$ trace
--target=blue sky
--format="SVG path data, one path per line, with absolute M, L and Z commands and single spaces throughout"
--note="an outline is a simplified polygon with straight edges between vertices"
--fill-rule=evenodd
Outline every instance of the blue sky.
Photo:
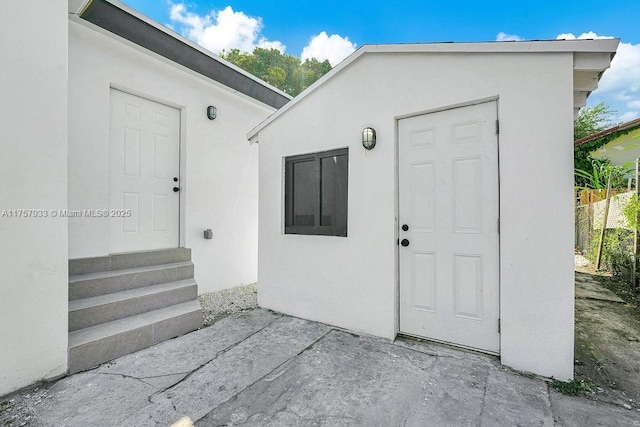
M 589 105 L 606 100 L 617 112 L 614 121 L 627 121 L 640 116 L 640 2 L 636 0 L 618 0 L 607 2 L 586 0 L 540 1 L 397 1 L 370 1 L 326 0 L 322 2 L 283 0 L 275 1 L 225 0 L 123 0 L 131 7 L 217 53 L 222 49 L 236 48 L 249 51 L 255 46 L 274 47 L 290 55 L 328 59 L 334 65 L 362 44 L 457 41 L 532 40 L 555 39 L 562 34 L 566 37 L 616 37 L 621 39 L 621 44 L 611 69 L 604 74 L 599 89 L 590 96 Z

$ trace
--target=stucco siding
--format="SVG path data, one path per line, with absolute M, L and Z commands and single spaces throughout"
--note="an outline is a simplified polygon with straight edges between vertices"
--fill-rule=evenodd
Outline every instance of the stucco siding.
M 45 2 L 25 2 L 21 0 L 8 0 L 0 3 L 0 91 L 2 142 L 2 154 L 0 158 L 0 175 L 3 185 L 0 195 L 0 270 L 3 275 L 0 286 L 0 395 L 42 380 L 62 375 L 67 369 L 67 221 L 50 214 L 66 208 L 67 194 L 67 1 L 53 0 Z
M 255 282 L 257 273 L 257 148 L 246 143 L 245 133 L 267 116 L 273 109 L 132 45 L 89 25 L 71 21 L 69 25 L 70 52 L 69 145 L 69 209 L 105 209 L 109 203 L 109 92 L 112 87 L 181 109 L 181 183 L 182 192 L 180 245 L 191 248 L 200 293 Z M 109 220 L 97 218 L 70 218 L 69 258 L 76 258 L 106 255 L 109 251 Z M 205 116 L 208 104 L 217 106 L 218 116 L 213 122 Z M 202 232 L 210 227 L 213 231 L 213 240 L 205 240 Z
M 498 97 L 500 158 L 501 352 L 502 362 L 515 368 L 564 379 L 573 377 L 573 277 L 572 254 L 573 236 L 572 197 L 572 173 L 573 55 L 569 53 L 457 53 L 389 53 L 365 54 L 260 131 L 259 303 L 265 307 L 392 339 L 397 334 L 397 262 L 396 117 L 485 98 Z M 348 238 L 283 235 L 283 158 L 287 156 L 349 146 Z M 361 147 L 361 130 L 367 126 L 375 127 L 379 140 L 374 150 L 368 152 Z

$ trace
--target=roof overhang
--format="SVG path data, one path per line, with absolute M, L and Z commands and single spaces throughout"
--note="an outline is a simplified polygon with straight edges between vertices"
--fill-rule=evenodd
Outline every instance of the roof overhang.
M 465 43 L 431 43 L 364 45 L 282 108 L 275 112 L 246 135 L 251 143 L 257 142 L 259 132 L 323 84 L 359 58 L 366 54 L 393 53 L 555 53 L 562 52 L 573 53 L 574 116 L 578 115 L 579 109 L 585 105 L 587 97 L 595 89 L 602 74 L 610 65 L 620 41 L 619 39 L 598 39 L 594 40 L 564 40 L 489 42 Z
M 82 19 L 191 70 L 197 73 L 267 105 L 277 109 L 288 103 L 291 97 L 285 93 L 194 43 L 118 1 L 114 0 L 69 0 L 70 12 L 76 14 Z

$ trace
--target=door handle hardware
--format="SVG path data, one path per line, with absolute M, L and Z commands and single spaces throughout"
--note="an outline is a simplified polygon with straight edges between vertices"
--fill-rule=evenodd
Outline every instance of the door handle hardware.
M 178 187 L 173 187 L 173 191 L 175 192 L 179 192 L 180 190 L 180 188 Z
M 404 239 L 399 243 L 404 247 L 405 247 L 409 246 L 409 242 L 410 243 L 408 239 Z

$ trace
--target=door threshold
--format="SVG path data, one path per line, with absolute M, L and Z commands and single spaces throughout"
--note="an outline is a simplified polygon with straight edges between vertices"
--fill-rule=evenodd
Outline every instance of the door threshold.
M 431 338 L 422 337 L 401 332 L 396 335 L 396 339 L 394 341 L 398 339 L 405 339 L 418 342 L 435 344 L 448 347 L 454 349 L 467 351 L 484 355 L 500 356 L 500 352 L 494 352 L 486 350 L 476 348 L 464 345 Z

